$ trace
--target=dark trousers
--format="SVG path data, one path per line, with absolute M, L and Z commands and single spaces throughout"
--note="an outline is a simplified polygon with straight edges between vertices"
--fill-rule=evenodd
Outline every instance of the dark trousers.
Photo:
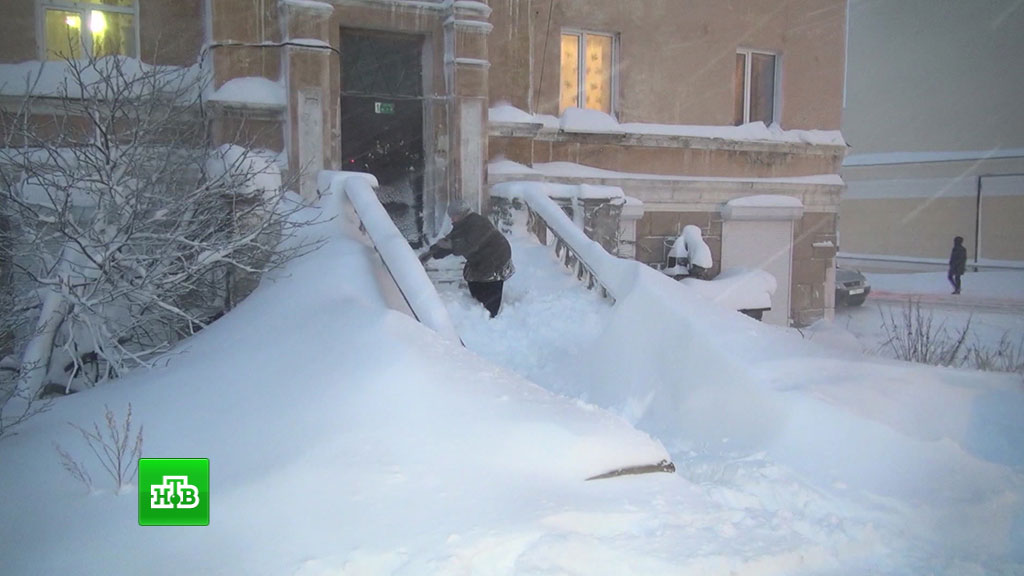
M 471 295 L 478 301 L 490 312 L 490 316 L 493 318 L 497 315 L 501 305 L 503 289 L 503 281 L 484 282 L 477 282 L 469 281 L 468 286 Z
M 954 293 L 960 293 L 961 289 L 961 274 L 950 270 L 947 276 L 954 289 Z

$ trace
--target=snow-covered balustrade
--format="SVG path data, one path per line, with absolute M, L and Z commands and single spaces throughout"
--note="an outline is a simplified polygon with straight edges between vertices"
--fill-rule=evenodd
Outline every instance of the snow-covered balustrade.
M 578 224 L 568 217 L 562 209 L 550 196 L 550 188 L 557 185 L 538 182 L 512 182 L 496 185 L 491 190 L 492 196 L 524 202 L 529 212 L 529 228 L 543 243 L 551 244 L 546 240 L 549 232 L 554 238 L 555 255 L 590 289 L 599 289 L 603 296 L 614 301 L 624 296 L 628 289 L 627 285 L 620 280 L 621 275 L 617 257 L 610 254 L 598 243 L 587 237 Z
M 415 319 L 453 342 L 461 342 L 447 311 L 436 290 L 407 240 L 398 229 L 379 200 L 373 188 L 374 179 L 367 174 L 338 172 L 326 172 L 322 175 L 330 178 L 329 190 L 335 197 L 348 199 L 365 232 Z

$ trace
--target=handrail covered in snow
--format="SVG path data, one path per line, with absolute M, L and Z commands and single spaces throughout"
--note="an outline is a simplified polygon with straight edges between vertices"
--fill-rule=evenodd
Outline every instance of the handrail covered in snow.
M 547 230 L 555 236 L 554 250 L 556 255 L 588 289 L 600 289 L 601 295 L 614 301 L 624 296 L 626 290 L 619 282 L 615 282 L 614 268 L 616 257 L 608 253 L 601 245 L 587 237 L 584 233 L 543 190 L 543 184 L 535 183 L 519 183 L 520 189 L 513 194 L 522 198 L 530 211 L 530 227 L 532 232 L 545 243 Z
M 415 319 L 453 342 L 462 342 L 435 288 L 408 242 L 398 229 L 380 202 L 371 184 L 371 178 L 364 174 L 336 172 L 330 175 L 330 189 L 333 194 L 348 198 L 364 230 Z

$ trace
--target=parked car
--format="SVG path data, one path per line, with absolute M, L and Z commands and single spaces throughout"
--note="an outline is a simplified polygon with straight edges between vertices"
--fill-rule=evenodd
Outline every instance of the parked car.
M 866 278 L 859 270 L 848 268 L 837 267 L 835 278 L 835 306 L 861 306 L 872 289 Z

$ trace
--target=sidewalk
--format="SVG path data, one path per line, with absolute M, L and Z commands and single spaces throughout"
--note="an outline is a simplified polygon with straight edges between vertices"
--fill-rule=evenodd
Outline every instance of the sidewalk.
M 906 301 L 912 299 L 929 304 L 960 308 L 974 308 L 1005 312 L 1016 312 L 1024 314 L 1024 271 L 988 271 L 974 273 L 970 272 L 963 276 L 962 294 L 953 295 L 945 273 L 937 272 L 905 274 L 889 274 L 873 273 L 865 275 L 873 287 L 868 300 L 891 301 Z

